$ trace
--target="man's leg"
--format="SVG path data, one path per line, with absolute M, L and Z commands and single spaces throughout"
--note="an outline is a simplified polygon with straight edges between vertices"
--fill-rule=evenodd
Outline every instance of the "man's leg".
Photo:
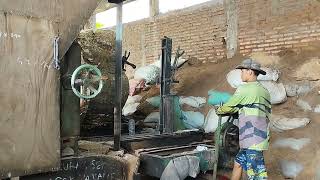
M 232 175 L 231 180 L 240 180 L 242 176 L 242 171 L 245 170 L 246 172 L 246 161 L 247 163 L 246 156 L 246 150 L 244 149 L 240 149 L 240 150 L 236 156 L 235 159 Z
M 242 176 L 242 168 L 240 164 L 236 162 L 234 164 L 232 175 L 231 180 L 240 180 Z
M 264 160 L 263 153 L 262 151 L 248 150 L 247 153 L 247 171 L 248 179 L 251 180 L 264 180 L 268 178 Z

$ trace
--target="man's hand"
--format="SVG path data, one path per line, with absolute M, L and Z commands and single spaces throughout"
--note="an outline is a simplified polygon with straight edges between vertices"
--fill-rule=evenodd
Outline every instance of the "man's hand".
M 219 110 L 220 106 L 214 106 L 215 111 L 217 115 L 223 115 L 219 113 L 218 112 L 218 108 Z
M 218 111 L 219 108 L 223 106 L 222 105 L 216 106 L 218 105 L 214 106 L 215 111 L 217 115 L 224 116 L 226 116 L 226 114 L 224 114 Z

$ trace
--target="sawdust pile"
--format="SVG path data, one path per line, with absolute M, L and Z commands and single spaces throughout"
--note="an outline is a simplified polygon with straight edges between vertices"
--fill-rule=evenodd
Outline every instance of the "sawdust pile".
M 294 84 L 298 86 L 302 84 L 308 84 L 311 90 L 293 97 L 289 97 L 285 103 L 273 106 L 273 114 L 280 115 L 290 118 L 308 118 L 312 121 L 306 127 L 280 132 L 272 132 L 270 145 L 270 150 L 265 153 L 266 157 L 266 163 L 268 170 L 270 179 L 283 179 L 285 178 L 281 172 L 280 163 L 281 160 L 292 160 L 298 162 L 303 166 L 303 170 L 299 173 L 296 179 L 313 179 L 316 177 L 317 169 L 320 165 L 320 139 L 318 138 L 320 135 L 319 127 L 320 123 L 320 114 L 309 111 L 305 111 L 297 106 L 297 100 L 301 99 L 309 103 L 312 108 L 320 104 L 320 96 L 318 92 L 320 89 L 320 62 L 319 64 L 320 55 L 319 46 L 315 45 L 304 48 L 292 50 L 288 49 L 283 50 L 277 55 L 272 56 L 262 53 L 254 53 L 249 56 L 268 67 L 274 67 L 281 71 L 279 82 L 285 85 L 290 84 Z M 227 73 L 239 64 L 245 57 L 238 54 L 236 57 L 216 63 L 185 64 L 178 72 L 176 79 L 181 82 L 173 87 L 174 91 L 181 96 L 196 96 L 207 97 L 208 90 L 213 89 L 233 93 L 235 90 L 227 82 L 226 77 Z M 312 141 L 299 151 L 294 150 L 287 148 L 274 148 L 272 143 L 281 138 L 308 138 Z M 157 95 L 158 90 L 153 90 L 153 93 L 143 93 L 143 99 Z M 207 104 L 205 107 L 198 110 L 206 115 L 210 108 Z M 157 110 L 153 109 L 149 109 L 146 114 Z M 144 107 L 148 106 L 144 103 Z
M 318 58 L 313 58 L 311 59 L 300 67 L 295 74 L 295 77 L 300 80 L 301 80 L 305 79 L 314 81 L 319 80 L 320 80 L 320 59 Z
M 310 112 L 306 112 L 296 105 L 297 99 L 302 99 L 309 103 L 312 108 L 320 103 L 320 96 L 318 92 L 320 89 L 319 83 L 320 73 L 320 66 L 319 59 L 320 55 L 319 48 L 309 48 L 305 49 L 293 50 L 285 50 L 280 52 L 278 56 L 269 56 L 262 53 L 255 53 L 250 56 L 260 62 L 265 66 L 277 67 L 281 73 L 279 81 L 285 84 L 293 83 L 296 84 L 306 83 L 310 84 L 311 91 L 305 94 L 289 98 L 288 101 L 282 104 L 273 106 L 273 114 L 285 116 L 291 118 L 299 117 L 311 119 L 311 123 L 305 127 L 282 132 L 272 132 L 270 145 L 271 144 L 270 150 L 265 153 L 266 157 L 266 162 L 270 179 L 285 179 L 280 169 L 280 160 L 290 160 L 298 162 L 303 166 L 303 170 L 299 173 L 296 179 L 314 179 L 318 170 L 320 157 L 315 155 L 320 155 L 319 147 L 320 143 L 319 137 L 320 135 L 319 127 L 320 121 L 320 114 Z M 197 67 L 187 67 L 179 73 L 180 80 L 186 83 L 178 88 L 183 95 L 202 96 L 206 96 L 209 89 L 223 90 L 230 92 L 235 91 L 226 82 L 226 73 L 228 72 L 244 59 L 244 57 L 239 56 L 215 65 L 210 64 Z M 280 138 L 308 138 L 312 141 L 299 151 L 292 150 L 288 148 L 273 148 L 272 143 Z M 190 76 L 190 74 L 197 74 L 197 76 Z M 207 112 L 208 107 L 204 112 Z
M 256 60 L 258 62 L 263 66 L 274 66 L 278 65 L 280 61 L 280 57 L 276 55 L 267 55 L 263 53 L 257 52 L 255 52 L 251 54 L 250 55 L 251 58 Z
M 114 62 L 113 64 L 112 60 L 115 49 L 115 34 L 113 31 L 99 30 L 96 31 L 90 30 L 86 31 L 84 31 L 80 33 L 77 39 L 77 40 L 80 45 L 82 49 L 82 54 L 83 60 L 87 63 L 96 65 L 101 64 L 105 68 L 108 64 L 109 65 L 113 66 L 109 69 L 113 71 L 115 70 Z

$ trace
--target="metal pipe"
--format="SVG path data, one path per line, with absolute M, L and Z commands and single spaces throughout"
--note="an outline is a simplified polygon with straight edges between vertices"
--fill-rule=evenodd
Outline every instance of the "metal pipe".
M 73 92 L 71 88 L 70 82 L 71 76 L 73 72 L 77 67 L 81 65 L 81 48 L 79 44 L 74 42 L 69 49 L 64 57 L 64 59 L 61 63 L 61 70 L 60 68 L 61 76 L 61 102 L 60 100 L 61 106 L 61 138 L 63 142 L 62 148 L 71 147 L 74 151 L 76 155 L 78 151 L 78 139 L 80 135 L 80 100 Z
M 219 158 L 220 139 L 222 119 L 222 116 L 221 115 L 217 116 L 219 117 L 218 122 L 218 126 L 215 132 L 214 139 L 215 137 L 215 158 L 213 162 L 214 162 L 213 175 L 213 180 L 216 180 L 217 178 L 217 174 Z M 220 108 L 222 105 L 222 103 L 220 103 Z
M 168 133 L 172 132 L 173 124 L 172 124 L 174 120 L 172 119 L 173 117 L 172 110 L 173 112 L 172 105 L 172 97 L 170 97 L 171 71 L 171 57 L 172 45 L 172 41 L 169 37 L 164 37 L 162 40 L 162 51 L 161 68 L 161 72 L 160 77 L 161 81 L 160 88 L 160 98 L 161 96 L 160 103 L 160 132 L 164 133 Z
M 165 75 L 164 69 L 164 65 L 166 54 L 165 43 L 163 39 L 162 38 L 162 42 L 161 51 L 162 49 L 161 63 L 160 80 L 160 114 L 159 129 L 160 133 L 163 133 L 164 126 L 163 128 L 164 122 L 164 105 L 163 107 L 164 101 L 163 102 L 164 93 L 164 89 L 165 83 L 163 79 L 164 79 L 164 73 Z
M 116 44 L 115 59 L 116 63 L 115 80 L 115 89 L 116 95 L 115 99 L 114 116 L 114 150 L 120 150 L 120 146 L 121 128 L 121 101 L 122 95 L 121 97 L 122 87 L 122 7 L 123 3 L 122 2 L 116 5 L 117 9 L 117 14 L 116 35 Z

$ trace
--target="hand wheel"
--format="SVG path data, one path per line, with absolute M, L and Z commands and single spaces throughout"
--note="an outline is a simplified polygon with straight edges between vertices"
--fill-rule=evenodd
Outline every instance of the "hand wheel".
M 96 97 L 101 91 L 103 86 L 102 75 L 100 70 L 95 66 L 87 64 L 84 64 L 80 66 L 73 72 L 71 79 L 71 86 L 74 93 L 80 98 L 86 99 L 90 99 Z M 81 90 L 79 92 L 79 89 L 83 89 Z

